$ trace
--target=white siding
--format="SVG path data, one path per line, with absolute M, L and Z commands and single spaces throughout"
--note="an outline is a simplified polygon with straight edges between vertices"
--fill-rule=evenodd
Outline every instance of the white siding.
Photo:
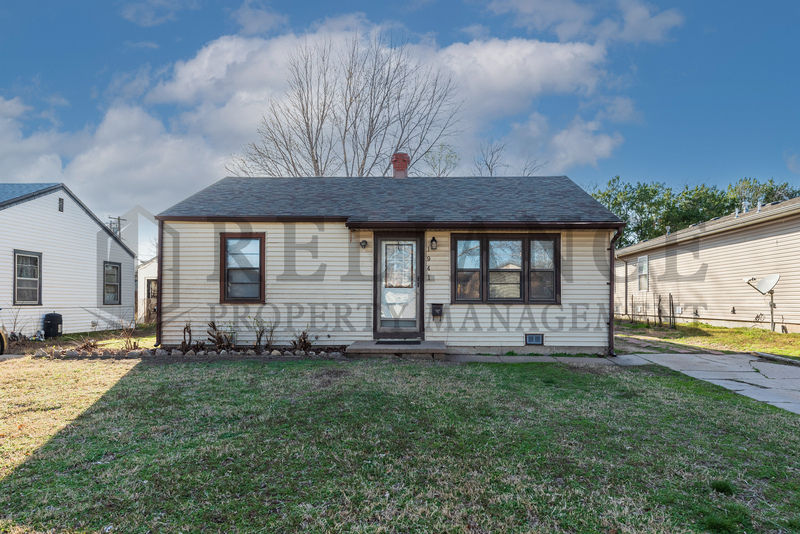
M 113 239 L 64 191 L 57 191 L 38 198 L 0 210 L 0 308 L 0 318 L 9 331 L 13 329 L 16 315 L 16 329 L 30 336 L 43 327 L 43 318 L 46 313 L 57 312 L 63 316 L 64 333 L 86 332 L 115 328 L 133 321 L 134 297 L 134 259 Z M 41 253 L 42 306 L 13 306 L 14 249 Z M 121 305 L 103 305 L 103 261 L 121 263 Z M 64 198 L 64 212 L 58 212 L 58 198 Z
M 449 347 L 472 347 L 477 351 L 491 347 L 525 352 L 600 351 L 606 348 L 608 343 L 609 265 L 608 248 L 612 233 L 604 231 L 561 231 L 562 296 L 560 305 L 519 305 L 451 304 L 450 259 L 450 232 L 430 231 L 426 233 L 426 244 L 435 236 L 437 240 L 437 250 L 428 252 L 430 269 L 425 284 L 426 339 L 446 342 Z M 524 333 L 544 333 L 545 347 L 524 346 Z M 430 313 L 431 303 L 444 303 L 444 318 L 433 323 Z
M 148 304 L 147 293 L 147 284 L 148 280 L 157 280 L 158 274 L 158 260 L 156 259 L 145 264 L 142 264 L 137 270 L 137 322 L 141 323 L 145 321 Z M 153 301 L 149 304 L 154 306 Z M 150 299 L 154 301 L 156 299 Z
M 652 318 L 657 317 L 658 296 L 662 297 L 662 316 L 667 317 L 669 295 L 672 294 L 675 306 L 682 306 L 682 314 L 676 317 L 679 322 L 701 321 L 724 326 L 756 326 L 769 328 L 769 300 L 741 280 L 753 276 L 760 279 L 769 274 L 781 274 L 781 279 L 775 290 L 775 322 L 792 332 L 800 332 L 800 302 L 796 297 L 800 290 L 800 269 L 797 262 L 800 257 L 800 217 L 791 217 L 715 234 L 627 255 L 619 251 L 616 267 L 619 279 L 624 277 L 624 260 L 628 260 L 628 311 Z M 637 292 L 635 261 L 644 254 L 649 256 L 649 292 Z M 624 292 L 616 292 L 615 303 L 625 310 Z
M 278 344 L 288 344 L 293 334 L 308 326 L 319 338 L 317 344 L 341 345 L 373 338 L 373 235 L 371 231 L 352 232 L 341 223 L 213 223 L 165 221 L 164 226 L 162 271 L 163 342 L 165 346 L 177 345 L 183 340 L 182 331 L 187 321 L 191 321 L 194 339 L 205 339 L 206 324 L 213 319 L 220 328 L 233 324 L 240 344 L 252 342 L 254 337 L 247 327 L 256 316 L 279 323 L 276 333 Z M 562 303 L 558 305 L 450 305 L 450 231 L 440 230 L 425 233 L 426 250 L 432 237 L 437 237 L 437 251 L 426 251 L 425 318 L 426 339 L 444 341 L 451 347 L 501 347 L 536 352 L 536 347 L 524 347 L 523 333 L 545 333 L 545 353 L 569 350 L 600 351 L 606 348 L 608 331 L 609 273 L 608 245 L 612 234 L 608 231 L 562 231 Z M 266 306 L 219 304 L 219 236 L 221 232 L 266 232 Z M 443 322 L 431 322 L 431 303 L 443 303 L 445 311 Z M 293 247 L 296 251 L 296 275 L 287 256 Z M 368 247 L 362 250 L 358 242 L 368 240 Z M 324 274 L 313 274 L 324 265 Z
M 178 222 L 166 221 L 164 225 L 162 272 L 163 342 L 166 346 L 178 344 L 183 340 L 182 331 L 187 321 L 191 321 L 195 340 L 204 338 L 208 321 L 215 321 L 219 328 L 234 324 L 240 345 L 254 341 L 253 331 L 246 329 L 254 317 L 277 323 L 277 343 L 287 345 L 293 336 L 308 327 L 312 333 L 320 336 L 317 344 L 342 345 L 357 340 L 372 339 L 372 307 L 373 253 L 371 232 L 351 232 L 341 223 L 254 223 L 250 224 Z M 219 236 L 221 232 L 264 232 L 266 236 L 266 305 L 220 304 L 219 267 Z M 359 242 L 366 238 L 371 245 L 361 250 Z M 351 270 L 348 259 L 352 256 L 355 260 Z M 291 255 L 296 257 L 296 267 L 292 266 Z

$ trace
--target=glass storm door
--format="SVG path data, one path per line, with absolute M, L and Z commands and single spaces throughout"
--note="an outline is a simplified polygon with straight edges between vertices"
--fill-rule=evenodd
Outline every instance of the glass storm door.
M 384 238 L 379 240 L 379 265 L 377 294 L 380 313 L 378 320 L 378 332 L 419 332 L 420 287 L 421 263 L 419 255 L 419 239 L 388 239 Z

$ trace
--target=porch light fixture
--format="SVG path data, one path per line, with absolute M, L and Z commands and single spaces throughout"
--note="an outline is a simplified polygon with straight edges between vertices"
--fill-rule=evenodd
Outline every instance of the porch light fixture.
M 359 243 L 362 249 L 365 249 L 368 244 L 369 243 L 365 240 L 363 240 Z
M 435 237 L 432 237 L 430 244 L 430 249 L 432 250 L 436 250 L 438 245 L 437 246 L 437 241 Z

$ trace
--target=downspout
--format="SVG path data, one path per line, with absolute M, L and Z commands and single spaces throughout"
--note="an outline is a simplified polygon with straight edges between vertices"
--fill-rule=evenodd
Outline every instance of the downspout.
M 627 316 L 629 315 L 628 308 L 628 264 L 627 260 L 624 260 L 625 265 L 624 269 L 625 283 L 625 291 L 624 295 L 625 301 L 625 311 L 624 315 Z
M 161 346 L 162 340 L 162 305 L 163 283 L 164 272 L 163 269 L 163 240 L 164 234 L 163 227 L 164 221 L 159 219 L 158 255 L 158 265 L 157 288 L 157 301 L 156 305 L 157 317 L 156 346 Z
M 610 242 L 609 252 L 610 264 L 610 280 L 609 285 L 610 289 L 609 296 L 609 308 L 608 351 L 608 356 L 616 357 L 614 350 L 614 298 L 615 276 L 615 243 L 622 233 L 622 227 L 616 229 L 616 232 Z

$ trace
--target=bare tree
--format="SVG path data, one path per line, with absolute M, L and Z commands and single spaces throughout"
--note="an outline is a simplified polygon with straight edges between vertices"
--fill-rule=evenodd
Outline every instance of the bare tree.
M 477 156 L 473 159 L 473 164 L 475 172 L 475 176 L 480 176 L 493 177 L 506 175 L 506 171 L 511 167 L 506 161 L 506 151 L 509 143 L 489 139 L 488 142 L 482 142 L 479 147 Z M 536 157 L 529 153 L 523 166 L 520 173 L 514 174 L 518 176 L 529 177 L 536 175 L 536 173 L 547 165 L 547 161 L 542 162 Z
M 391 168 L 390 156 L 397 151 L 407 152 L 414 163 L 447 137 L 454 134 L 460 117 L 461 102 L 457 98 L 457 86 L 451 77 L 441 69 L 423 65 L 412 56 L 406 42 L 399 42 L 377 33 L 364 37 L 355 32 L 345 47 L 339 48 L 328 42 L 313 45 L 306 42 L 288 58 L 289 86 L 282 100 L 273 100 L 258 126 L 258 140 L 245 146 L 242 153 L 233 157 L 225 168 L 235 175 L 300 176 L 328 176 L 341 172 L 347 176 L 365 176 L 386 175 Z
M 416 168 L 415 176 L 440 177 L 445 177 L 450 176 L 460 163 L 460 158 L 457 152 L 449 145 L 445 143 L 441 143 L 430 150 L 422 159 L 422 165 Z
M 476 176 L 480 176 L 493 177 L 502 175 L 503 170 L 508 168 L 509 166 L 505 161 L 504 157 L 507 146 L 507 142 L 501 142 L 490 139 L 488 142 L 480 144 L 478 154 L 473 160 Z

